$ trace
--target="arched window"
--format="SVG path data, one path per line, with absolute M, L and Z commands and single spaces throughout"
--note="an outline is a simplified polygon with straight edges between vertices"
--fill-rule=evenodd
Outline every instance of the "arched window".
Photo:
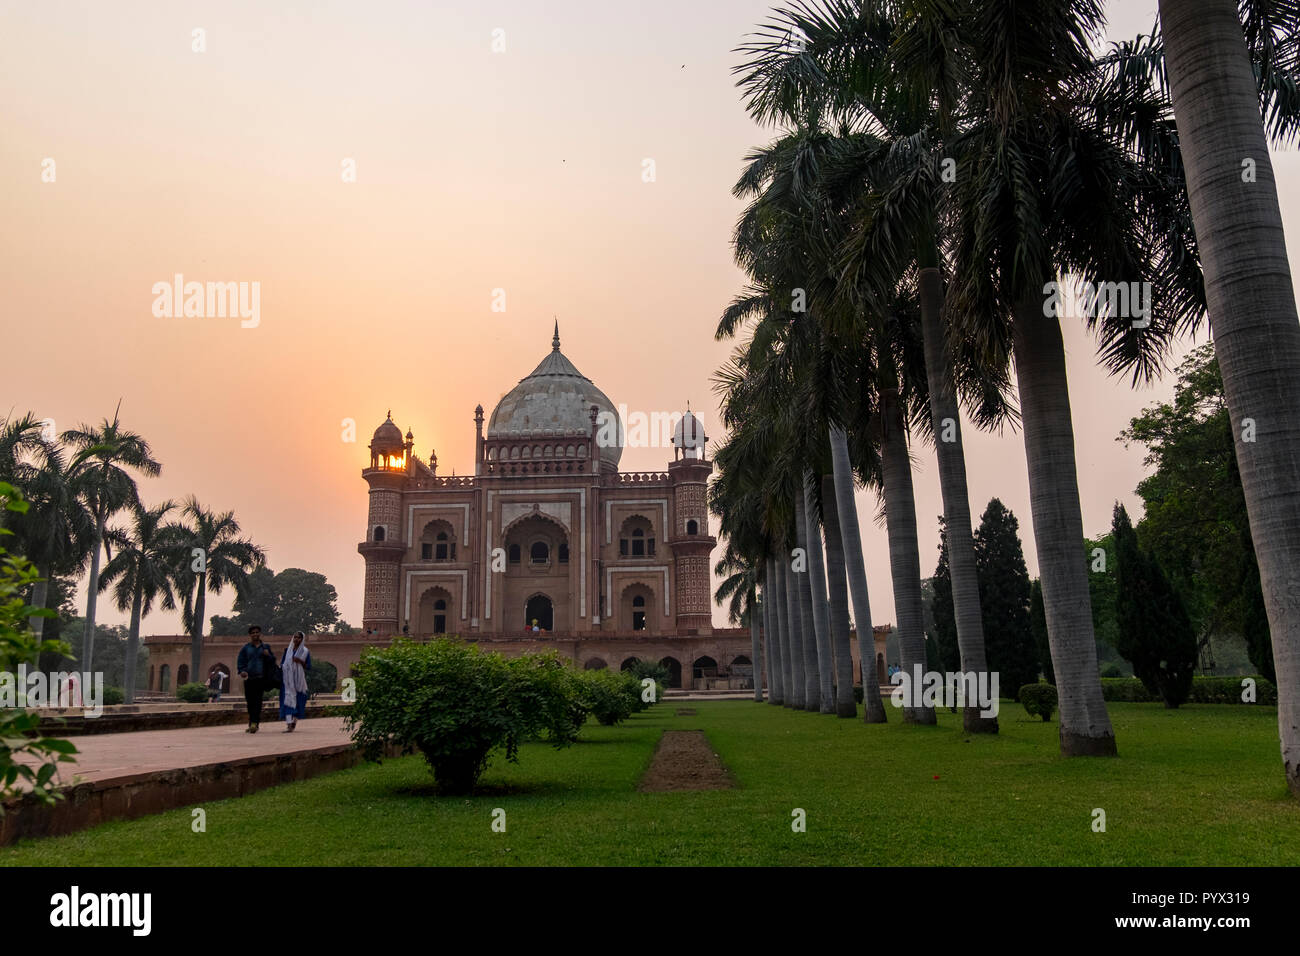
M 516 564 L 520 563 L 521 559 L 521 550 L 519 544 L 512 544 L 509 548 L 509 563 Z
M 699 532 L 699 526 L 697 521 L 693 519 L 686 521 L 686 535 L 697 535 Z
M 166 663 L 160 666 L 159 676 L 159 690 L 165 692 L 170 690 L 170 667 Z
M 376 526 L 374 529 L 374 541 L 381 542 L 385 540 L 385 534 L 386 532 L 384 526 Z
M 449 542 L 449 535 L 445 532 L 441 532 L 436 536 L 435 543 L 435 559 L 441 561 L 454 560 L 455 556 L 455 544 Z
M 632 605 L 635 608 L 644 608 L 646 604 L 645 597 L 641 595 L 637 595 L 633 598 Z
M 558 561 L 561 563 L 568 563 L 569 559 L 569 550 L 567 542 L 562 542 L 558 547 Z
M 630 517 L 624 522 L 620 531 L 619 554 L 623 557 L 655 556 L 655 545 L 654 530 L 649 520 L 639 514 Z
M 549 547 L 547 543 L 543 541 L 535 541 L 530 548 L 530 561 L 535 564 L 546 563 L 549 559 Z

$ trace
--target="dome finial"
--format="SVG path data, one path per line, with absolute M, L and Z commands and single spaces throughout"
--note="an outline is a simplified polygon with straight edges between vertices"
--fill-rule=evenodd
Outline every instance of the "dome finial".
M 558 316 L 555 320 L 554 332 L 552 342 L 553 351 L 560 351 L 560 341 L 558 331 Z

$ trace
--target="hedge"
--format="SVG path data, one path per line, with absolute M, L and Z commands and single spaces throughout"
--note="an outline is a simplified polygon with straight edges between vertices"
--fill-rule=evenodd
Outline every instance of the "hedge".
M 1230 677 L 1208 677 L 1198 676 L 1193 678 L 1191 691 L 1186 703 L 1242 704 L 1247 702 L 1242 700 L 1244 676 Z M 1108 701 L 1141 702 L 1161 702 L 1160 695 L 1151 693 L 1138 678 L 1102 678 L 1103 698 Z M 1277 701 L 1277 691 L 1275 685 L 1263 677 L 1254 676 L 1256 703 L 1275 705 Z

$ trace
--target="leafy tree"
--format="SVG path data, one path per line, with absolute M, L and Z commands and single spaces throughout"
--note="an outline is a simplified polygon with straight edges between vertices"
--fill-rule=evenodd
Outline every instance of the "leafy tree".
M 1085 560 L 1088 571 L 1089 590 L 1099 667 L 1123 660 L 1117 649 L 1119 632 L 1116 620 L 1116 587 L 1115 578 L 1116 556 L 1112 535 L 1108 533 L 1097 539 L 1084 538 Z M 1099 548 L 1102 554 L 1096 554 Z
M 1133 666 L 1134 672 L 1148 690 L 1161 696 L 1168 708 L 1176 708 L 1188 698 L 1197 657 L 1197 647 L 1194 631 L 1182 600 L 1154 558 L 1142 550 L 1125 508 L 1117 503 L 1114 510 L 1113 533 L 1116 546 L 1117 617 L 1120 635 L 1118 649 Z
M 1021 686 L 1035 682 L 1039 672 L 1039 656 L 1033 637 L 1029 611 L 1031 588 L 1018 531 L 1018 520 L 996 497 L 987 506 L 975 535 L 976 555 L 990 670 L 999 673 L 1002 692 L 1018 693 Z
M 1155 471 L 1140 482 L 1136 490 L 1144 505 L 1144 515 L 1136 528 L 1140 545 L 1152 552 L 1186 602 L 1201 645 L 1238 633 L 1246 639 L 1252 661 L 1261 674 L 1272 677 L 1273 662 L 1259 572 L 1234 445 L 1234 436 L 1221 375 L 1212 344 L 1194 349 L 1178 367 L 1173 401 L 1146 407 L 1118 437 L 1126 446 L 1136 443 L 1148 449 L 1144 463 Z
M 1034 579 L 1031 586 L 1030 607 L 1030 622 L 1042 675 L 1046 683 L 1054 685 L 1055 681 L 1050 648 L 1047 633 L 1047 627 L 1040 579 Z
M 310 695 L 334 693 L 339 687 L 339 680 L 337 667 L 328 661 L 313 660 L 313 667 L 307 674 L 308 691 Z
M 929 583 L 932 595 L 931 608 L 933 626 L 927 630 L 932 638 L 928 645 L 934 645 L 940 666 L 936 669 L 947 672 L 958 672 L 961 663 L 948 553 L 946 523 L 941 515 L 939 521 L 940 532 L 939 559 L 934 575 Z
M 251 624 L 261 626 L 265 634 L 291 634 L 299 630 L 309 634 L 327 632 L 333 625 L 335 633 L 348 633 L 338 630 L 337 592 L 322 574 L 292 567 L 276 574 L 264 566 L 250 572 L 232 607 L 234 617 L 213 616 L 211 624 L 214 633 L 243 634 Z
M 125 663 L 129 639 L 129 627 L 122 625 L 112 625 L 96 624 L 93 644 L 94 671 L 103 673 L 105 685 L 125 688 Z M 48 672 L 72 670 L 84 670 L 76 658 L 63 654 L 57 655 L 46 653 L 42 655 L 42 669 Z M 147 689 L 148 661 L 148 649 L 137 643 L 134 669 L 135 691 Z M 62 623 L 62 633 L 79 644 L 85 639 L 85 618 L 75 616 Z
M 275 575 L 276 594 L 275 625 L 278 632 L 290 634 L 300 630 L 309 633 L 327 630 L 338 620 L 337 593 L 334 587 L 328 583 L 324 575 L 296 568 L 288 568 Z

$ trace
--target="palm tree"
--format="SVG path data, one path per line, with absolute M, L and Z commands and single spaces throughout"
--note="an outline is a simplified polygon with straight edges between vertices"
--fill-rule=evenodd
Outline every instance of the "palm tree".
M 797 502 L 797 512 L 801 520 L 802 542 L 807 551 L 808 572 L 805 576 L 804 589 L 808 590 L 817 661 L 817 696 L 820 713 L 835 713 L 834 667 L 830 628 L 829 609 L 821 527 L 816 515 L 812 489 L 813 476 L 805 472 L 801 498 Z
M 942 5 L 913 5 L 903 10 L 894 4 L 882 3 L 861 10 L 849 4 L 805 5 L 779 11 L 756 42 L 746 45 L 751 59 L 741 69 L 756 119 L 797 119 L 810 101 L 872 132 L 842 138 L 834 191 L 845 193 L 856 231 L 843 258 L 848 281 L 840 284 L 841 294 L 859 295 L 865 284 L 867 301 L 889 300 L 902 282 L 913 283 L 919 299 L 930 417 L 924 426 L 935 438 L 945 515 L 953 528 L 955 598 L 963 670 L 987 671 L 954 366 L 944 319 L 939 217 L 944 131 L 950 131 L 955 66 L 949 58 L 931 56 L 932 39 L 952 29 L 955 11 Z M 980 422 L 994 421 L 1008 414 L 1000 396 L 1005 382 L 986 377 L 979 385 L 984 397 L 997 396 L 992 408 L 981 409 Z M 968 707 L 963 718 L 968 732 L 997 732 L 996 718 L 981 718 L 978 707 Z M 795 53 L 786 41 L 797 30 L 810 37 L 811 49 Z M 909 659 L 924 643 L 899 621 Z M 895 76 L 904 74 L 910 82 L 898 83 Z
M 714 566 L 714 575 L 722 579 L 715 593 L 715 604 L 728 603 L 728 620 L 735 625 L 748 623 L 751 633 L 751 648 L 755 679 L 755 701 L 762 702 L 762 690 L 759 678 L 761 661 L 759 620 L 761 612 L 757 597 L 758 565 L 750 559 L 741 556 L 736 549 L 738 543 L 734 534 L 728 537 L 728 543 L 722 558 Z
M 826 563 L 829 597 L 829 621 L 834 653 L 836 690 L 835 709 L 838 716 L 852 718 L 857 714 L 853 688 L 848 591 L 846 585 L 846 562 L 832 475 L 826 473 L 822 480 L 821 492 L 826 548 Z M 864 698 L 868 691 L 866 680 L 868 660 L 862 659 Z
M 93 476 L 87 467 L 73 468 L 60 443 L 41 441 L 27 467 L 27 493 L 30 503 L 29 511 L 17 519 L 14 527 L 24 553 L 36 566 L 40 576 L 33 586 L 32 607 L 41 608 L 46 606 L 49 581 L 54 574 L 81 574 L 95 546 L 96 520 L 87 503 L 89 497 L 87 487 Z M 45 617 L 32 616 L 30 625 L 38 641 L 43 638 Z
M 784 688 L 782 666 L 782 645 L 776 564 L 775 559 L 769 554 L 766 561 L 763 600 L 766 613 L 765 624 L 765 641 L 766 653 L 765 660 L 769 691 L 768 703 L 779 706 L 784 700 Z
M 1204 272 L 1207 304 L 1228 407 L 1237 432 L 1254 422 L 1255 434 L 1235 445 L 1269 620 L 1278 685 L 1278 717 L 1285 774 L 1292 794 L 1300 798 L 1300 610 L 1294 598 L 1296 569 L 1300 567 L 1300 468 L 1294 454 L 1300 442 L 1300 323 L 1261 105 L 1262 99 L 1275 137 L 1290 138 L 1295 134 L 1297 39 L 1300 23 L 1294 4 L 1245 4 L 1249 45 L 1236 0 L 1159 0 L 1166 65 L 1191 210 Z M 1273 78 L 1290 74 L 1289 86 L 1272 84 Z M 1258 51 L 1253 66 L 1250 47 Z
M 133 703 L 136 686 L 135 672 L 141 622 L 151 611 L 155 600 L 160 597 L 163 610 L 175 609 L 173 582 L 185 540 L 185 529 L 174 523 L 163 523 L 177 505 L 169 499 L 150 510 L 137 501 L 130 506 L 132 524 L 130 529 L 111 528 L 105 534 L 105 550 L 118 549 L 106 564 L 98 581 L 101 591 L 113 585 L 115 604 L 120 611 L 131 611 L 124 668 L 124 702 Z
M 11 414 L 0 420 L 0 480 L 20 488 L 29 479 L 28 456 L 40 446 L 42 422 L 34 417 L 33 413 L 29 412 L 15 418 Z M 6 513 L 7 518 L 14 513 Z
M 1048 288 L 1059 272 L 1093 283 L 1151 282 L 1153 309 L 1142 327 L 1109 310 L 1087 317 L 1099 334 L 1102 359 L 1112 371 L 1131 370 L 1135 379 L 1153 376 L 1171 334 L 1196 322 L 1201 304 L 1190 225 L 1178 198 L 1175 151 L 1163 147 L 1172 140 L 1146 102 L 1115 81 L 1115 63 L 1094 59 L 1089 46 L 1102 25 L 1100 0 L 988 0 L 978 4 L 802 3 L 771 25 L 753 49 L 772 55 L 756 76 L 767 109 L 804 110 L 808 98 L 845 110 L 892 84 L 914 102 L 939 104 L 939 124 L 954 175 L 935 218 L 953 279 L 945 297 L 950 341 L 966 341 L 988 371 L 1001 375 L 1013 361 L 1023 409 L 1035 533 L 1061 701 L 1061 746 L 1065 754 L 1114 754 L 1114 737 L 1100 692 L 1081 547 L 1082 532 L 1059 320 L 1046 306 Z M 790 54 L 789 38 L 796 29 L 809 38 L 809 53 Z M 909 256 L 910 234 L 902 236 L 898 258 Z
M 193 680 L 199 677 L 207 593 L 220 594 L 227 585 L 233 587 L 238 595 L 242 595 L 248 573 L 265 564 L 264 551 L 247 539 L 239 537 L 240 527 L 232 512 L 218 513 L 201 505 L 192 495 L 186 502 L 183 511 L 186 526 L 177 583 L 183 598 L 183 623 L 191 635 L 191 673 Z
M 80 486 L 85 503 L 95 521 L 90 556 L 90 570 L 80 666 L 87 671 L 93 670 L 93 641 L 96 624 L 96 605 L 99 589 L 100 555 L 108 519 L 118 511 L 138 501 L 138 491 L 131 470 L 149 478 L 161 472 L 161 464 L 154 459 L 149 443 L 142 436 L 122 428 L 116 410 L 112 422 L 106 419 L 98 426 L 84 425 L 64 432 L 60 440 L 73 451 L 68 471 L 79 476 L 83 471 L 85 480 Z

